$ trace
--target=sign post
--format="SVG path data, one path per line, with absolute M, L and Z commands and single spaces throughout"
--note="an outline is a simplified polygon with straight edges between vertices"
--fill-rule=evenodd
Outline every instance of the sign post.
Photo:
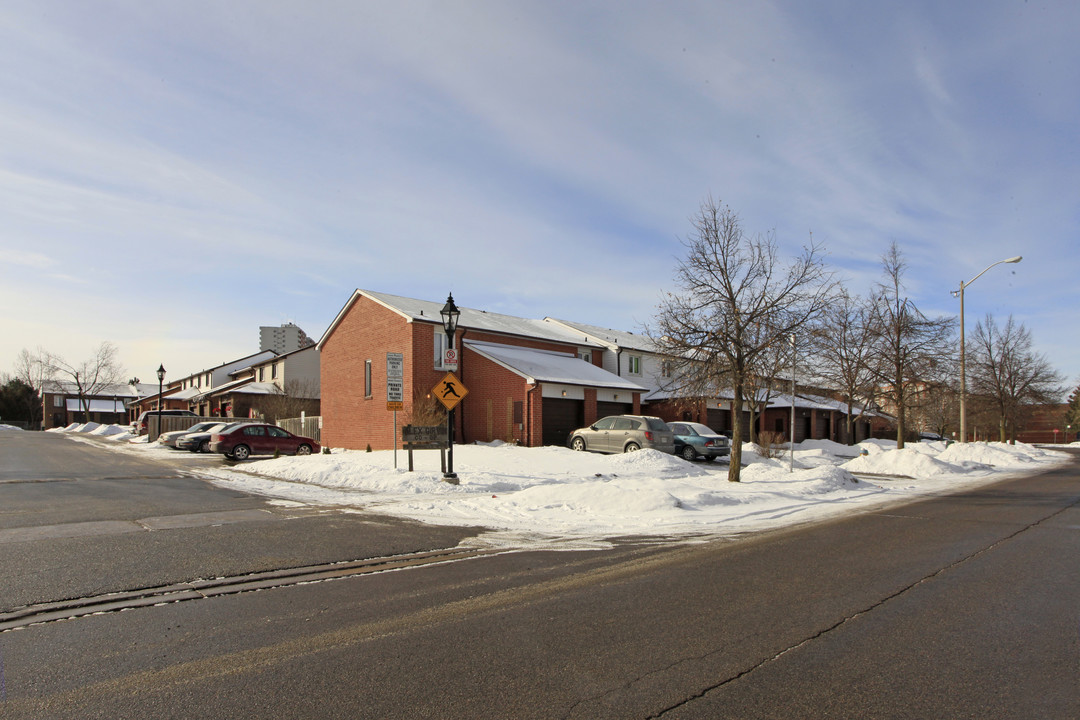
M 387 409 L 393 411 L 394 462 L 394 468 L 397 469 L 397 411 L 403 409 L 403 395 L 404 357 L 402 353 L 395 353 L 387 352 Z
M 448 411 L 448 469 L 443 479 L 456 485 L 456 475 L 453 471 L 453 413 L 454 409 L 468 393 L 468 389 L 464 385 L 453 373 L 447 373 L 432 390 L 434 396 Z

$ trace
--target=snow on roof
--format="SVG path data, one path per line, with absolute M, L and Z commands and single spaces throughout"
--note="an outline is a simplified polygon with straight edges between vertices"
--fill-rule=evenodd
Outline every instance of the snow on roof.
M 554 324 L 561 325 L 569 329 L 575 330 L 585 335 L 587 340 L 600 343 L 614 349 L 630 349 L 651 352 L 658 352 L 656 346 L 648 336 L 625 331 L 607 328 L 576 322 L 547 317 L 543 321 Z
M 465 340 L 465 347 L 522 376 L 531 382 L 541 382 L 642 391 L 647 389 L 572 355 L 528 348 L 483 342 L 472 342 Z
M 124 413 L 126 410 L 123 402 L 119 401 L 99 399 L 89 399 L 89 412 L 116 413 Z M 66 401 L 66 410 L 73 412 L 82 412 L 83 408 L 78 398 L 68 398 Z
M 277 394 L 281 393 L 280 389 L 274 382 L 254 382 L 240 386 L 230 391 L 235 394 L 258 394 L 262 395 Z
M 590 347 L 602 347 L 602 343 L 587 340 L 578 332 L 538 319 L 529 319 L 464 307 L 460 307 L 459 328 L 472 329 L 501 334 L 519 336 Z M 328 328 L 319 343 L 320 347 L 358 296 L 364 296 L 396 312 L 411 322 L 427 322 L 442 326 L 441 310 L 446 302 L 434 302 L 358 289 Z
M 207 391 L 195 386 L 165 395 L 165 399 L 174 400 L 188 400 Z
M 196 401 L 203 400 L 227 391 L 233 390 L 244 385 L 252 382 L 253 378 L 250 377 L 237 380 L 204 390 L 196 395 L 191 400 Z
M 96 397 L 118 397 L 131 398 L 137 396 L 136 390 L 132 385 L 124 383 L 101 386 L 94 392 L 88 395 Z M 79 391 L 78 386 L 74 381 L 52 380 L 43 383 L 43 391 L 56 394 L 63 394 L 78 395 Z M 155 385 L 155 395 L 157 386 Z

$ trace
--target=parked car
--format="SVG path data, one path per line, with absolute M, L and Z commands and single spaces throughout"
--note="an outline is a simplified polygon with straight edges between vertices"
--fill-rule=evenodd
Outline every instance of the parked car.
M 150 411 L 143 411 L 133 425 L 136 435 L 145 435 L 148 431 L 148 422 L 147 418 L 152 415 L 157 415 L 159 410 L 152 410 Z M 162 409 L 160 413 L 163 417 L 176 416 L 185 416 L 198 417 L 195 413 L 188 410 L 168 409 Z
M 209 427 L 197 432 L 185 434 L 177 440 L 176 445 L 177 449 L 186 450 L 193 452 L 208 452 L 212 434 L 239 423 L 231 422 L 219 422 L 215 423 L 208 423 Z
M 674 437 L 670 427 L 658 417 L 629 415 L 607 416 L 588 427 L 575 430 L 570 435 L 568 442 L 572 450 L 611 453 L 631 452 L 644 448 L 656 449 L 668 453 L 675 453 Z
M 727 437 L 713 430 L 704 424 L 691 422 L 673 422 L 669 424 L 674 434 L 675 452 L 689 462 L 699 457 L 709 461 L 719 457 L 729 456 L 730 450 L 730 442 Z
M 218 423 L 211 421 L 204 421 L 193 425 L 186 429 L 167 432 L 159 435 L 158 442 L 174 448 L 178 448 L 177 441 L 186 434 L 195 433 L 207 430 Z
M 295 435 L 277 426 L 263 423 L 245 423 L 227 427 L 212 433 L 209 447 L 210 451 L 224 454 L 229 459 L 243 460 L 252 455 L 264 455 L 278 453 L 285 454 L 306 455 L 319 452 L 320 448 L 319 444 L 310 438 Z

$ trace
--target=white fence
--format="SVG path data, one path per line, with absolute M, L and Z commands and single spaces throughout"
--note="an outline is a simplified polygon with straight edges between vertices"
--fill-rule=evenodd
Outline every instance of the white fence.
M 321 416 L 311 416 L 311 417 L 280 419 L 275 422 L 278 426 L 294 434 L 310 438 L 322 445 L 321 437 L 322 421 Z

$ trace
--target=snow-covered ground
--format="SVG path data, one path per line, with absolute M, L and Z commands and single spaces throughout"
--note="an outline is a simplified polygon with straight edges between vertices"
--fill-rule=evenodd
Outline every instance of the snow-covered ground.
M 59 432 L 100 435 L 109 447 L 188 462 L 202 475 L 223 486 L 276 498 L 278 502 L 372 511 L 438 524 L 486 527 L 485 542 L 573 547 L 602 545 L 614 536 L 709 537 L 737 534 L 815 520 L 1024 475 L 1068 461 L 1068 454 L 1023 444 L 979 443 L 966 444 L 918 443 L 897 451 L 893 441 L 873 440 L 851 447 L 821 440 L 796 445 L 793 468 L 789 470 L 789 455 L 769 460 L 745 444 L 742 483 L 728 483 L 726 463 L 690 462 L 652 450 L 609 456 L 575 452 L 559 447 L 526 448 L 502 444 L 454 446 L 454 467 L 461 484 L 443 483 L 438 450 L 415 452 L 415 472 L 408 473 L 406 452 L 394 451 L 365 452 L 335 449 L 332 454 L 255 460 L 233 465 L 213 456 L 187 454 L 131 437 L 126 428 L 91 424 L 70 426 Z

